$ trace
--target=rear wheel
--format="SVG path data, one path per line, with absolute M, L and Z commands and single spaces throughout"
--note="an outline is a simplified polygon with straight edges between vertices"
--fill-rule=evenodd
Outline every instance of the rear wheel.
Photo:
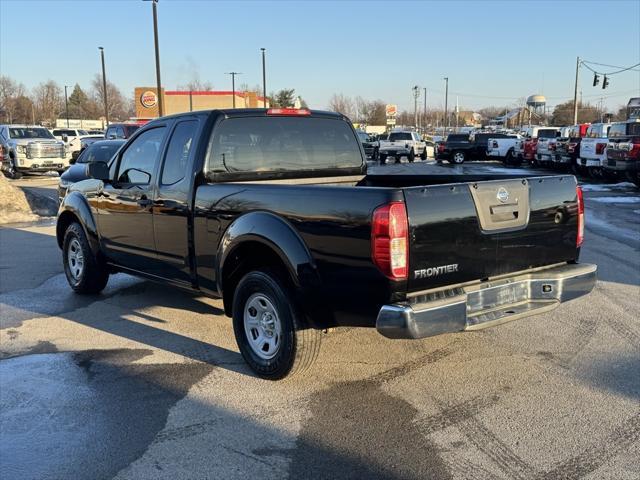
M 386 163 L 387 155 L 385 154 L 379 154 L 379 160 L 381 165 L 384 165 Z
M 83 229 L 79 223 L 72 223 L 67 229 L 65 233 L 63 245 L 63 264 L 66 277 L 69 284 L 76 293 L 83 294 L 96 294 L 103 290 L 108 282 L 109 274 L 107 266 L 94 257 Z
M 420 156 L 421 160 L 423 160 L 423 161 L 427 159 L 427 148 L 426 146 L 423 152 L 422 152 Z
M 464 152 L 460 151 L 457 151 L 453 153 L 451 160 L 452 163 L 457 164 L 462 164 L 466 160 L 466 156 Z
M 237 344 L 244 359 L 253 371 L 261 377 L 272 380 L 276 380 L 305 371 L 314 361 L 318 354 L 321 341 L 321 331 L 310 328 L 304 328 L 302 324 L 302 316 L 291 300 L 292 296 L 288 290 L 287 284 L 279 273 L 271 270 L 257 270 L 248 273 L 241 279 L 234 293 L 233 308 L 233 325 Z
M 415 152 L 413 148 L 409 153 L 408 157 L 408 161 L 410 162 L 414 162 L 415 158 Z

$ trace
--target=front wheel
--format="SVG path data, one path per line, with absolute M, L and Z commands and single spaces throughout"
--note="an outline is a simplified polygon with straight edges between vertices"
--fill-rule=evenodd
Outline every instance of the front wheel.
M 387 156 L 386 154 L 379 154 L 379 159 L 380 165 L 384 165 L 386 164 Z
M 257 270 L 248 273 L 241 279 L 235 291 L 233 303 L 233 326 L 237 344 L 244 359 L 254 372 L 265 379 L 276 380 L 304 371 L 313 363 L 318 354 L 321 340 L 321 331 L 303 327 L 301 315 L 291 302 L 292 296 L 280 274 L 270 270 Z
M 83 294 L 96 294 L 103 290 L 108 282 L 109 274 L 107 267 L 94 256 L 90 248 L 87 238 L 83 229 L 79 223 L 72 223 L 67 229 L 65 233 L 63 245 L 63 262 L 64 270 L 68 283 L 76 293 Z
M 457 151 L 453 154 L 451 162 L 455 164 L 462 164 L 466 160 L 466 156 L 464 152 L 460 151 Z
M 425 161 L 427 158 L 427 150 L 426 146 L 423 152 L 422 152 L 420 156 L 421 160 Z

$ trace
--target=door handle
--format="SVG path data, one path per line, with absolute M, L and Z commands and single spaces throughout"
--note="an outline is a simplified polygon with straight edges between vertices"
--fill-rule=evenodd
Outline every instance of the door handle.
M 142 195 L 138 201 L 138 205 L 142 207 L 147 207 L 151 205 L 152 203 L 153 202 L 149 199 L 148 199 L 146 195 Z

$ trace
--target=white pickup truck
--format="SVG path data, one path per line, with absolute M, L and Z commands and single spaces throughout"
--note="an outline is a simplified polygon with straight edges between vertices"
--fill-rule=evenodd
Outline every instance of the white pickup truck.
M 536 148 L 536 162 L 539 164 L 549 164 L 552 162 L 554 154 L 554 144 L 556 139 L 562 135 L 559 127 L 547 127 L 538 130 L 538 140 Z
M 419 133 L 411 131 L 394 131 L 389 134 L 388 141 L 381 142 L 379 148 L 379 159 L 381 164 L 385 164 L 387 157 L 393 156 L 398 164 L 402 156 L 406 156 L 409 162 L 413 162 L 418 155 L 423 160 L 427 160 L 427 147 L 426 143 L 421 137 Z
M 580 157 L 579 162 L 581 166 L 586 167 L 590 176 L 598 178 L 603 176 L 603 167 L 606 161 L 606 149 L 608 141 L 608 134 L 612 123 L 595 123 L 589 126 L 585 138 L 581 140 Z
M 518 141 L 521 145 L 522 136 L 518 135 L 511 135 L 501 138 L 489 138 L 487 145 L 487 158 L 500 159 L 506 164 L 511 164 L 520 163 L 516 151 Z

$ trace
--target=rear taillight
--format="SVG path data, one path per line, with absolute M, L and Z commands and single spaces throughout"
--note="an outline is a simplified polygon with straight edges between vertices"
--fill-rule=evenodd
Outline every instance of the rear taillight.
M 554 143 L 549 142 L 548 146 L 548 150 L 553 151 L 557 150 L 556 149 L 556 144 Z
M 445 151 L 445 145 L 444 143 L 440 143 L 438 146 L 438 152 L 441 153 Z
M 600 155 L 604 154 L 607 144 L 605 143 L 598 143 L 596 144 L 595 153 L 599 155 Z
M 577 143 L 569 143 L 567 149 L 568 147 L 568 152 L 571 153 L 575 152 L 576 146 L 577 148 Z
M 283 116 L 306 116 L 311 115 L 311 111 L 307 109 L 285 108 L 273 108 L 268 110 L 267 111 L 267 115 L 278 116 L 278 115 Z
M 498 143 L 495 139 L 492 143 L 492 148 L 496 148 L 497 150 L 498 146 Z
M 629 153 L 629 157 L 634 158 L 640 158 L 640 138 L 634 138 L 633 140 L 632 147 Z
M 583 192 L 581 187 L 577 185 L 576 191 L 578 207 L 578 229 L 576 241 L 576 246 L 581 247 L 583 243 L 584 239 L 584 209 Z
M 372 252 L 372 259 L 375 265 L 388 277 L 394 280 L 403 280 L 407 278 L 408 266 L 408 219 L 404 202 L 393 202 L 376 208 L 372 217 L 372 234 L 371 238 Z

